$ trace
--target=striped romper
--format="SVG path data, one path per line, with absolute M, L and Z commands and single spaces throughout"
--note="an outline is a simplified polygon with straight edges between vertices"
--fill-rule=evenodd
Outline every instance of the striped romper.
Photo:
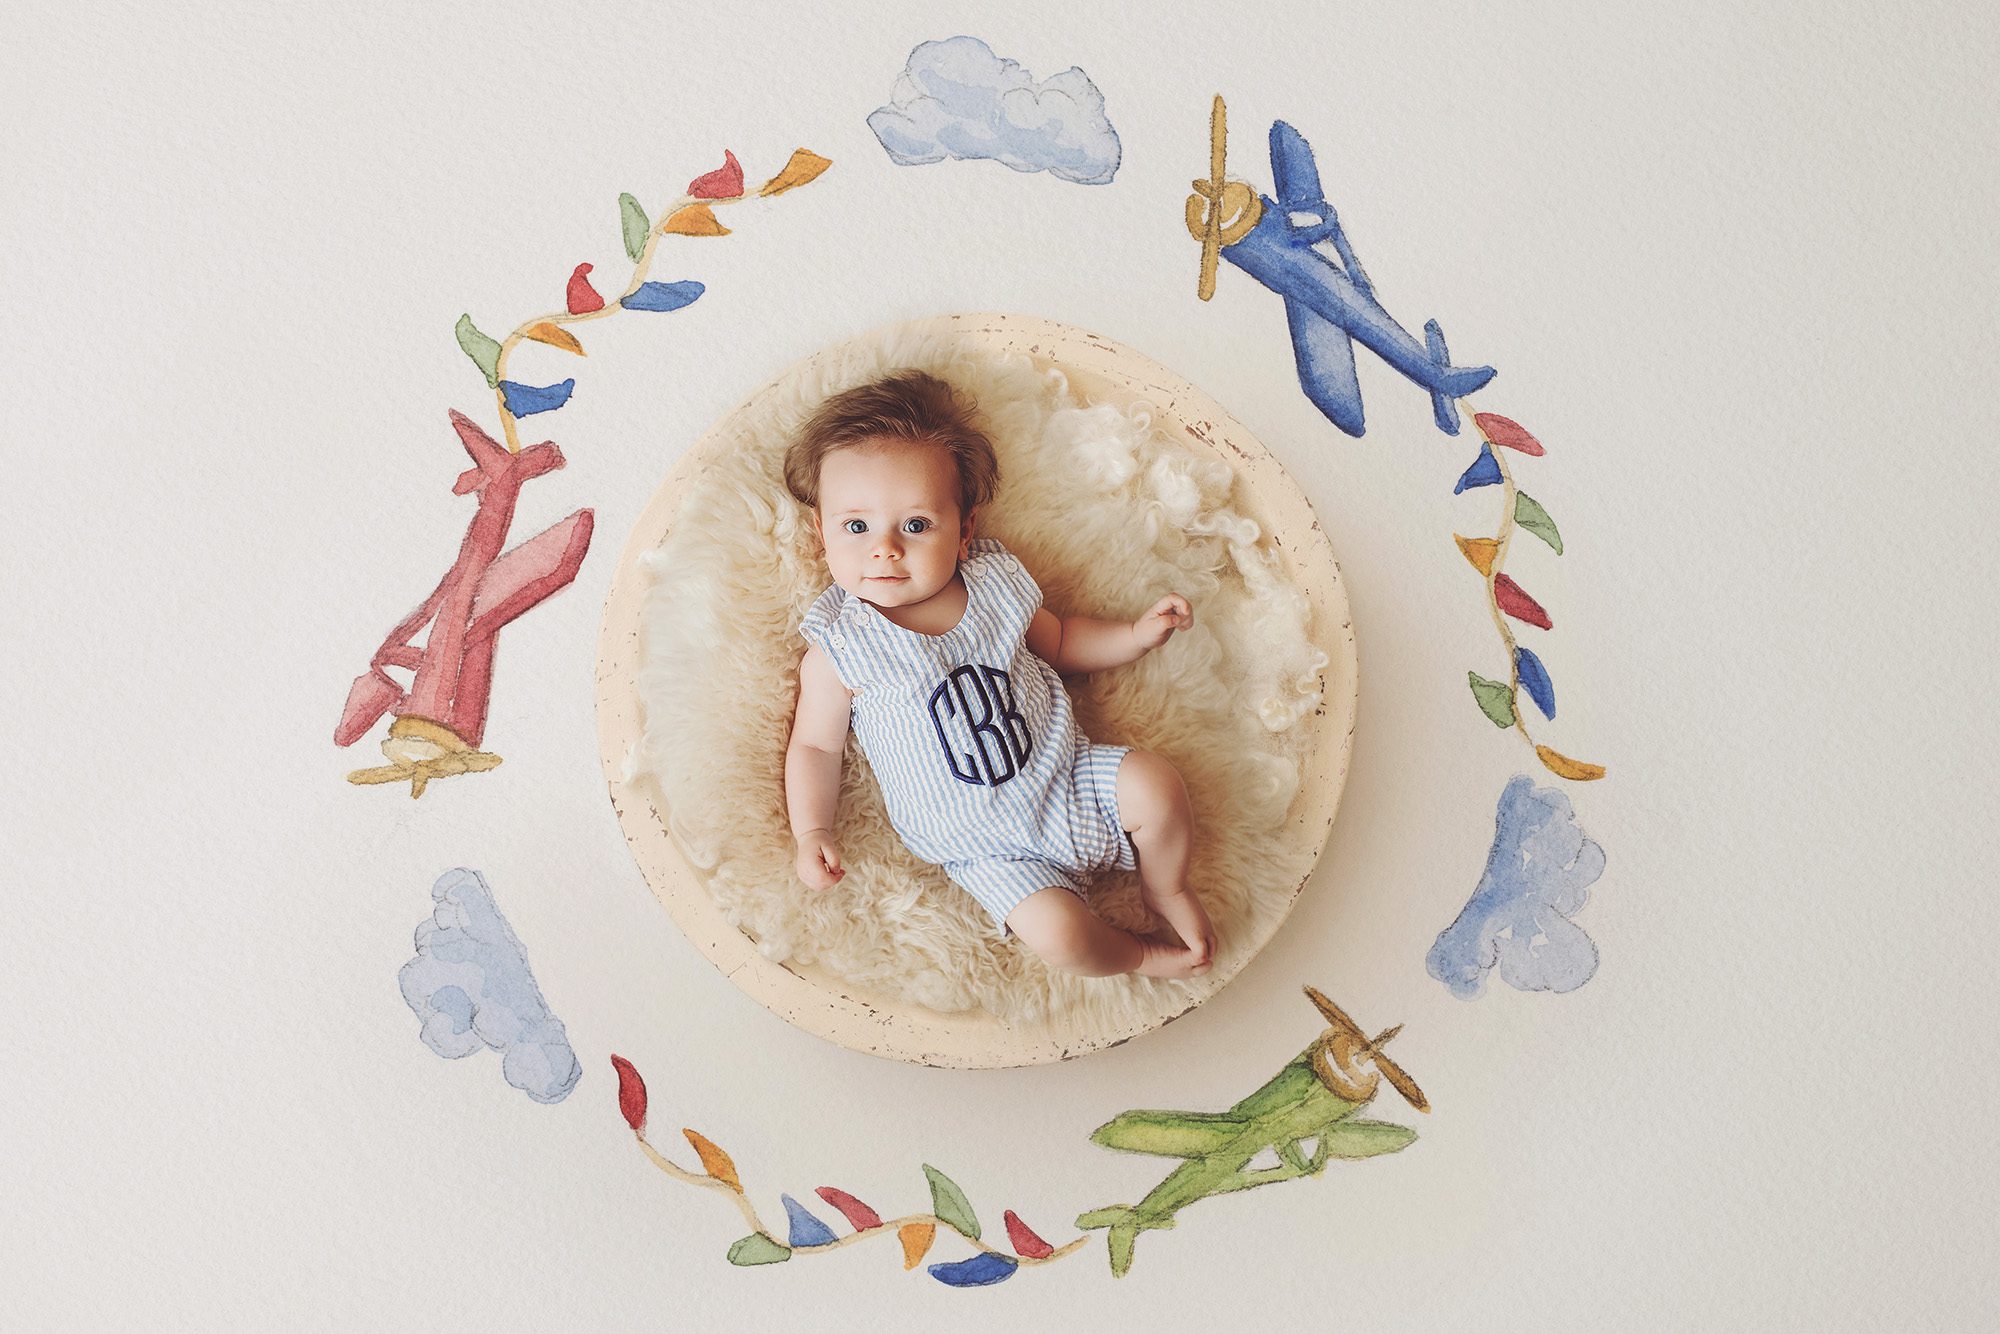
M 1130 746 L 1094 745 L 1076 729 L 1070 700 L 1058 673 L 1026 647 L 1026 629 L 1043 600 L 1039 587 L 1021 564 L 995 539 L 974 539 L 959 568 L 967 593 L 966 610 L 956 627 L 936 637 L 907 629 L 835 584 L 818 597 L 804 617 L 799 632 L 828 656 L 852 697 L 850 721 L 881 787 L 889 820 L 912 853 L 941 867 L 1001 924 L 1022 900 L 1045 887 L 1062 886 L 1083 897 L 1082 871 L 1136 867 L 1136 851 L 1119 823 L 1116 772 Z

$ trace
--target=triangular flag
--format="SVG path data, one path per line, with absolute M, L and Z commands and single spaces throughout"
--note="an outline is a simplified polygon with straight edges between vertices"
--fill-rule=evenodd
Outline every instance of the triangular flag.
M 1470 539 L 1454 534 L 1454 539 L 1462 553 L 1475 568 L 1484 576 L 1491 574 L 1492 565 L 1497 553 L 1499 544 L 1495 539 Z
M 794 1248 L 825 1245 L 838 1239 L 824 1222 L 813 1215 L 788 1194 L 781 1194 L 781 1202 L 789 1215 L 790 1223 L 788 1244 Z
M 1018 1261 L 990 1252 L 983 1252 L 963 1261 L 929 1266 L 928 1272 L 940 1281 L 955 1287 L 986 1286 L 1000 1282 L 1012 1276 L 1018 1268 Z
M 1537 744 L 1535 751 L 1547 768 L 1561 777 L 1577 781 L 1590 781 L 1602 778 L 1606 772 L 1604 766 L 1573 760 L 1544 745 Z
M 621 300 L 621 304 L 628 309 L 647 311 L 673 311 L 689 305 L 701 296 L 706 287 L 698 281 L 686 280 L 672 283 L 647 282 Z
M 903 1249 L 905 1270 L 913 1269 L 927 1253 L 935 1237 L 935 1225 L 928 1222 L 911 1222 L 899 1229 L 898 1237 Z
M 952 1180 L 926 1163 L 922 1169 L 930 1182 L 934 1215 L 967 1237 L 977 1241 L 982 1231 L 971 1206 L 962 1190 Z
M 883 1221 L 873 1209 L 847 1192 L 831 1187 L 820 1187 L 815 1191 L 821 1198 L 841 1212 L 857 1232 L 883 1226 Z
M 1531 650 L 1517 645 L 1515 650 L 1517 675 L 1522 686 L 1546 718 L 1553 719 L 1555 715 L 1555 704 L 1552 683 L 1541 661 Z
M 580 263 L 574 270 L 567 284 L 566 297 L 567 311 L 572 314 L 584 314 L 601 310 L 605 303 L 601 295 L 595 291 L 587 277 L 594 267 L 588 263 Z
M 690 183 L 687 193 L 695 198 L 714 199 L 732 199 L 743 195 L 744 179 L 740 165 L 732 153 L 725 149 L 725 166 L 700 176 Z
M 1514 581 L 1504 573 L 1494 576 L 1493 589 L 1495 600 L 1503 612 L 1516 619 L 1543 629 L 1552 629 L 1552 623 L 1546 611 Z
M 1509 418 L 1491 413 L 1476 413 L 1474 419 L 1482 434 L 1493 443 L 1514 449 L 1533 456 L 1545 455 L 1544 447 L 1529 433 Z
M 689 204 L 675 211 L 662 225 L 662 232 L 690 236 L 721 236 L 729 234 L 729 230 L 721 225 L 707 204 Z
M 558 409 L 567 402 L 574 388 L 575 380 L 571 378 L 554 385 L 542 387 L 531 386 L 508 380 L 501 381 L 498 386 L 502 392 L 506 409 L 509 414 L 517 418 Z
M 476 328 L 470 320 L 469 314 L 464 314 L 457 323 L 454 332 L 459 345 L 481 370 L 489 387 L 496 387 L 498 380 L 498 360 L 501 350 L 500 344 Z
M 1558 554 L 1562 554 L 1563 547 L 1560 535 L 1553 521 L 1541 505 L 1525 493 L 1516 491 L 1515 519 L 1518 524 L 1545 542 Z
M 578 355 L 587 355 L 577 339 L 559 326 L 544 320 L 525 330 L 524 336 L 532 340 L 547 344 Z
M 730 1247 L 726 1257 L 732 1265 L 749 1266 L 788 1261 L 792 1251 L 759 1231 L 740 1239 Z
M 1513 726 L 1517 720 L 1511 691 L 1508 684 L 1490 680 L 1469 672 L 1469 684 L 1481 709 L 1495 725 L 1503 728 Z
M 1053 1247 L 1024 1223 L 1013 1210 L 1006 1210 L 1003 1216 L 1010 1242 L 1018 1254 L 1028 1258 L 1044 1259 L 1053 1254 Z
M 622 239 L 629 258 L 636 264 L 642 257 L 651 228 L 650 221 L 645 211 L 632 194 L 622 192 L 619 198 Z
M 1458 480 L 1454 488 L 1454 494 L 1459 494 L 1469 489 L 1502 483 L 1504 478 L 1498 463 L 1489 446 L 1483 443 L 1479 456 Z
M 831 165 L 831 161 L 804 148 L 799 148 L 794 151 L 785 168 L 776 176 L 762 186 L 758 192 L 760 196 L 771 196 L 810 182 L 827 169 Z
M 681 1132 L 697 1153 L 707 1174 L 739 1193 L 744 1191 L 732 1160 L 726 1152 L 698 1132 L 685 1128 Z

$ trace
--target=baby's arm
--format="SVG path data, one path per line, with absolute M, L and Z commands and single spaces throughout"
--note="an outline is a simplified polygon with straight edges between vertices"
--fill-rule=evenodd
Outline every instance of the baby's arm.
M 1193 619 L 1190 603 L 1178 593 L 1169 593 L 1135 622 L 1125 623 L 1081 617 L 1058 618 L 1045 607 L 1037 609 L 1026 633 L 1029 650 L 1063 674 L 1089 673 L 1129 663 L 1162 644 L 1175 630 L 1190 627 Z
M 830 889 L 844 874 L 832 828 L 836 812 L 852 695 L 841 681 L 830 660 L 817 646 L 810 646 L 801 661 L 798 704 L 786 758 L 785 776 L 788 812 L 797 847 L 796 866 L 800 878 L 814 889 Z

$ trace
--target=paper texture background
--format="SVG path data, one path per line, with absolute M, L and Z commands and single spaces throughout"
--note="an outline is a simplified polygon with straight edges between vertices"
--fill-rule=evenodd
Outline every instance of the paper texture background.
M 1991 945 L 1994 938 L 1992 478 L 1996 22 L 1979 6 L 1264 6 L 1166 18 L 1145 5 L 690 9 L 492 4 L 323 10 L 86 5 L 16 14 L 0 61 L 5 457 L 1 997 L 9 1017 L 0 1178 L 10 1309 L 23 1328 L 1010 1328 L 1120 1321 L 1170 1328 L 1968 1327 L 1993 1310 Z M 597 623 L 618 548 L 673 458 L 754 387 L 817 347 L 887 322 L 959 309 L 1034 312 L 1121 340 L 1200 384 L 1262 438 L 1310 497 L 1340 556 L 1360 640 L 1361 704 L 1352 773 L 1327 855 L 1283 935 L 1226 991 L 1172 1028 L 1076 1063 L 973 1075 L 882 1064 L 797 1033 L 728 986 L 656 906 L 606 804 L 591 709 Z M 1457 359 L 1500 368 L 1477 402 L 1526 423 L 1550 449 L 1532 476 L 1569 549 L 1531 568 L 1558 629 L 1535 641 L 1563 695 L 1556 735 L 1612 772 L 1566 790 L 1609 863 L 1580 916 L 1602 959 L 1580 990 L 1453 997 L 1423 963 L 1481 876 L 1500 789 L 1534 757 L 1478 715 L 1464 677 L 1499 653 L 1478 587 L 1450 542 L 1484 511 L 1449 490 L 1472 448 L 1437 433 L 1424 395 L 1364 354 L 1367 436 L 1342 436 L 1300 394 L 1277 299 L 1228 267 L 1205 305 L 1181 211 L 1218 91 L 1231 100 L 1232 172 L 1269 186 L 1262 134 L 1279 117 L 1301 128 L 1374 282 L 1406 324 L 1442 319 Z M 730 211 L 732 235 L 661 261 L 708 288 L 690 309 L 596 325 L 571 404 L 521 431 L 561 442 L 569 465 L 528 492 L 517 538 L 589 504 L 599 535 L 575 583 L 506 632 L 488 736 L 507 763 L 429 792 L 351 788 L 330 728 L 373 643 L 452 559 L 467 515 L 447 408 L 492 418 L 491 395 L 450 336 L 461 313 L 500 328 L 557 305 L 575 263 L 618 272 L 617 193 L 663 202 L 730 148 L 758 180 L 804 144 L 835 163 L 810 189 Z M 897 1213 L 925 1206 L 921 1161 L 1066 1241 L 1076 1212 L 1145 1192 L 1160 1165 L 1090 1145 L 1089 1130 L 1126 1107 L 1226 1107 L 1313 1037 L 1308 981 L 1381 1028 L 1436 1106 L 1406 1151 L 1194 1208 L 1113 1281 L 1100 1248 L 977 1293 L 945 1289 L 877 1243 L 762 1270 L 729 1266 L 734 1211 L 650 1168 L 617 1118 L 612 1051 L 646 1071 L 663 1149 L 685 1123 L 728 1145 L 764 1211 L 830 1183 Z M 1045 78 L 1076 64 L 1103 93 L 1123 151 L 1114 183 L 1083 186 L 980 161 L 896 166 L 866 126 L 915 44 L 966 32 Z M 422 1044 L 395 982 L 436 877 L 464 865 L 486 877 L 583 1067 L 575 1092 L 546 1106 L 507 1086 L 491 1053 L 445 1062 Z

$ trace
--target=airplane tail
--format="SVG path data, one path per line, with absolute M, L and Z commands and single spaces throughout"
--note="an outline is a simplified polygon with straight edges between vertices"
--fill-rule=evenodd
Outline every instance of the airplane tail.
M 1436 379 L 1438 387 L 1431 394 L 1436 424 L 1446 434 L 1456 435 L 1459 430 L 1459 420 L 1453 400 L 1471 393 L 1487 384 L 1497 372 L 1491 367 L 1454 368 L 1450 364 L 1448 351 L 1441 326 L 1436 320 L 1429 320 L 1425 327 L 1427 353 L 1431 362 L 1441 370 Z
M 1079 1216 L 1075 1224 L 1081 1231 L 1108 1227 L 1107 1242 L 1110 1265 L 1114 1276 L 1121 1277 L 1130 1269 L 1137 1234 L 1144 1230 L 1173 1228 L 1174 1220 L 1170 1217 L 1160 1219 L 1142 1215 L 1135 1207 L 1119 1205 L 1097 1210 Z

